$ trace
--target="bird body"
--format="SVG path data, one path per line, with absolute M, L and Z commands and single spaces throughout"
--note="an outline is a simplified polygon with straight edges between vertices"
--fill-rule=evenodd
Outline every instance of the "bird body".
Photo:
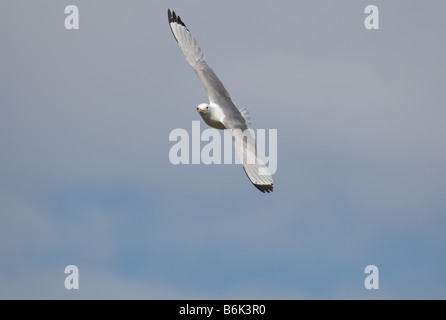
M 218 129 L 227 129 L 224 124 L 225 120 L 225 115 L 222 111 L 222 109 L 219 105 L 212 102 L 209 104 L 203 103 L 198 106 L 197 109 L 204 122 L 211 127 Z

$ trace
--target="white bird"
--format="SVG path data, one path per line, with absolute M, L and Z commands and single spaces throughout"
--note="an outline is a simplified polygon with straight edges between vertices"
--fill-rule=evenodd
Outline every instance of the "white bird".
M 263 162 L 256 155 L 255 139 L 252 133 L 249 114 L 246 108 L 238 109 L 231 100 L 230 95 L 225 88 L 212 69 L 207 65 L 202 52 L 198 44 L 180 17 L 168 9 L 168 17 L 170 28 L 188 63 L 193 69 L 203 83 L 208 95 L 210 103 L 202 103 L 197 108 L 198 112 L 205 122 L 211 127 L 219 129 L 231 129 L 234 141 L 234 147 L 243 165 L 245 172 L 250 180 L 256 188 L 263 192 L 273 192 L 273 180 L 271 175 Z

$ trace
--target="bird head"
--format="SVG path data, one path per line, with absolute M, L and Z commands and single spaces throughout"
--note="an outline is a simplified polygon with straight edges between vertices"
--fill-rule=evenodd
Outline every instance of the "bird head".
M 210 105 L 205 103 L 200 104 L 197 108 L 197 112 L 198 110 L 199 114 L 203 116 L 205 114 L 210 111 Z

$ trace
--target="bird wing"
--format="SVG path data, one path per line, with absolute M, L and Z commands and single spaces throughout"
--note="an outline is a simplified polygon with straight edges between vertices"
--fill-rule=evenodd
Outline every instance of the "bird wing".
M 266 192 L 268 193 L 273 191 L 273 180 L 269 171 L 261 159 L 257 158 L 256 145 L 254 136 L 251 129 L 244 130 L 238 129 L 231 130 L 234 141 L 234 147 L 238 156 L 249 179 L 257 189 L 265 193 Z
M 168 8 L 168 17 L 170 28 L 185 57 L 187 62 L 191 66 L 198 76 L 203 84 L 207 92 L 210 101 L 213 102 L 221 101 L 223 99 L 230 99 L 230 95 L 226 90 L 222 82 L 218 78 L 212 69 L 208 65 L 206 62 L 202 51 L 195 39 L 194 39 L 184 23 L 179 16 L 178 17 L 174 11 L 171 12 Z

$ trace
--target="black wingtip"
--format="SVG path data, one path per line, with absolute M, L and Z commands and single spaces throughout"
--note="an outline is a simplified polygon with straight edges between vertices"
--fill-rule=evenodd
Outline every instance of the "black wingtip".
M 264 193 L 268 193 L 273 192 L 273 184 L 267 185 L 252 184 L 257 188 L 257 189 Z
M 259 184 L 253 183 L 249 177 L 248 173 L 247 173 L 245 168 L 243 166 L 243 169 L 245 173 L 248 177 L 253 185 L 259 190 L 263 193 L 268 193 L 273 192 L 273 186 L 274 184 L 272 183 L 268 185 L 266 184 Z
M 175 12 L 176 11 L 170 11 L 172 10 L 168 9 L 168 17 L 169 23 L 177 23 L 183 26 L 187 29 L 186 25 L 185 24 L 181 19 L 179 15 L 178 17 Z

